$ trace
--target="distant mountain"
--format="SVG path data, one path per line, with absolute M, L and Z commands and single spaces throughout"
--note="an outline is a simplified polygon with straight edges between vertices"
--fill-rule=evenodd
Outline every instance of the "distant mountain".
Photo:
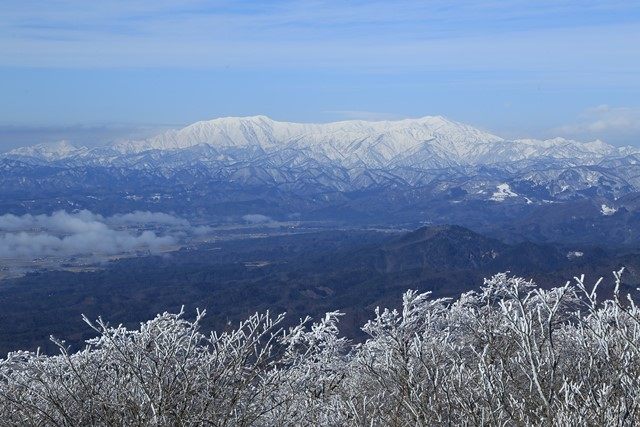
M 633 195 L 640 192 L 640 148 L 614 147 L 601 141 L 581 142 L 559 138 L 544 140 L 522 139 L 509 140 L 440 116 L 380 122 L 353 121 L 319 124 L 277 122 L 264 116 L 224 118 L 200 122 L 147 139 L 120 142 L 97 148 L 75 147 L 65 142 L 20 148 L 0 155 L 0 207 L 5 212 L 51 211 L 52 207 L 71 209 L 87 208 L 100 212 L 139 209 L 177 211 L 183 214 L 233 219 L 253 212 L 275 217 L 367 223 L 456 223 L 487 231 L 491 224 L 526 222 L 528 237 L 542 239 L 555 238 L 558 230 L 544 231 L 550 224 L 539 224 L 528 216 L 533 212 L 557 218 L 572 233 L 607 217 L 607 222 L 635 230 L 637 203 Z M 587 201 L 590 218 L 563 217 L 564 204 L 574 204 Z M 636 232 L 616 237 L 628 241 Z
M 497 240 L 486 237 L 459 226 L 435 226 L 420 228 L 388 243 L 381 248 L 386 271 L 395 271 L 419 268 L 440 269 L 466 269 L 486 267 L 492 263 L 503 254 L 507 246 Z
M 6 157 L 33 159 L 36 159 L 44 161 L 54 161 L 66 159 L 82 154 L 86 154 L 89 150 L 85 147 L 77 148 L 65 140 L 48 144 L 44 143 L 31 146 L 17 148 L 7 153 Z
M 569 252 L 561 250 L 556 246 L 531 243 L 507 244 L 499 240 L 482 235 L 460 226 L 444 225 L 440 226 L 426 226 L 389 241 L 370 251 L 369 257 L 376 260 L 379 269 L 387 273 L 421 270 L 428 272 L 438 272 L 463 270 L 484 271 L 495 271 L 515 269 L 521 272 L 533 272 L 550 270 L 571 264 L 571 257 L 566 256 Z
M 107 147 L 90 150 L 83 148 L 77 149 L 65 143 L 56 145 L 17 149 L 7 153 L 9 157 L 29 157 L 46 161 L 61 160 L 98 161 L 120 156 L 129 156 L 152 151 L 181 151 L 204 145 L 221 152 L 211 160 L 225 160 L 224 152 L 242 149 L 257 153 L 276 153 L 285 150 L 296 150 L 317 161 L 333 161 L 345 167 L 415 167 L 420 169 L 448 167 L 458 165 L 483 165 L 529 160 L 538 158 L 564 160 L 571 163 L 592 164 L 606 157 L 619 157 L 640 152 L 630 147 L 620 149 L 599 141 L 585 143 L 559 138 L 546 140 L 520 139 L 510 141 L 464 124 L 449 120 L 440 116 L 434 116 L 396 121 L 349 121 L 321 124 L 278 122 L 264 116 L 242 117 L 231 117 L 198 122 L 179 130 L 172 130 L 145 140 L 118 142 Z

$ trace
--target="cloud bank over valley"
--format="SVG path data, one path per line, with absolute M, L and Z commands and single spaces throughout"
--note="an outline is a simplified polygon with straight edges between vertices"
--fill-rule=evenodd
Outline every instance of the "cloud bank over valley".
M 6 259 L 33 260 L 42 257 L 71 257 L 78 256 L 99 257 L 141 251 L 156 253 L 175 245 L 188 236 L 200 235 L 207 232 L 208 227 L 193 226 L 186 220 L 166 213 L 139 211 L 105 217 L 87 210 L 83 210 L 76 212 L 56 211 L 49 215 L 35 215 L 27 214 L 20 216 L 10 214 L 0 215 L 0 260 Z

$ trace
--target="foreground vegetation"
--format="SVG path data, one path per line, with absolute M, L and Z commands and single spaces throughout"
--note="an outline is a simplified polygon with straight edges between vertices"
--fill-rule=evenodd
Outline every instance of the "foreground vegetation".
M 0 362 L 0 421 L 12 425 L 436 425 L 448 424 L 532 425 L 631 425 L 640 422 L 640 310 L 631 298 L 619 295 L 621 271 L 615 273 L 616 289 L 611 300 L 597 301 L 597 285 L 588 288 L 581 277 L 571 284 L 548 290 L 537 289 L 531 281 L 499 274 L 486 281 L 480 291 L 462 294 L 456 302 L 410 291 L 404 294 L 402 310 L 376 310 L 375 317 L 362 327 L 369 339 L 354 346 L 341 336 L 337 325 L 341 314 L 333 311 L 314 324 L 306 318 L 293 328 L 282 328 L 283 315 L 255 314 L 231 331 L 205 336 L 198 331 L 204 313 L 198 312 L 194 321 L 183 319 L 183 313 L 159 315 L 136 330 L 110 326 L 102 320 L 88 322 L 98 334 L 82 352 L 70 353 L 60 341 L 60 355 L 52 356 L 16 351 Z

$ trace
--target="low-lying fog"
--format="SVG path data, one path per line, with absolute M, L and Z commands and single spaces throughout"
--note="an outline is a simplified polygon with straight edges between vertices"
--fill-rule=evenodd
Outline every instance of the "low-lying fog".
M 141 211 L 105 216 L 86 210 L 71 212 L 60 210 L 49 214 L 33 215 L 29 214 L 21 215 L 5 214 L 0 216 L 0 279 L 20 275 L 29 271 L 54 268 L 83 269 L 91 268 L 106 261 L 125 256 L 157 254 L 176 250 L 182 247 L 217 239 L 222 234 L 240 228 L 240 235 L 251 237 L 253 228 L 284 228 L 289 229 L 297 223 L 275 221 L 269 217 L 258 213 L 244 215 L 232 222 L 216 226 L 194 224 L 188 220 L 168 213 Z

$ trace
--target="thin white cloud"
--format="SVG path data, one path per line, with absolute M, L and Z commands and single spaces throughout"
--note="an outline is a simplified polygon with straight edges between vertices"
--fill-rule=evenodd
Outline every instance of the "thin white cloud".
M 95 257 L 125 253 L 140 250 L 147 250 L 154 253 L 177 243 L 186 235 L 201 235 L 209 230 L 205 227 L 193 227 L 187 220 L 164 213 L 139 211 L 107 217 L 85 210 L 74 213 L 58 210 L 50 215 L 35 215 L 27 214 L 20 216 L 10 214 L 0 215 L 0 259 L 32 259 L 51 256 L 59 257 L 82 256 Z M 149 230 L 152 226 L 164 226 L 163 231 Z
M 260 214 L 247 214 L 242 217 L 243 220 L 248 223 L 253 224 L 263 224 L 271 222 L 272 220 L 273 219 L 268 216 Z
M 100 231 L 87 231 L 60 237 L 45 232 L 31 233 L 24 232 L 10 233 L 0 236 L 0 258 L 11 259 L 32 259 L 50 256 L 89 256 L 112 255 L 139 250 L 147 250 L 154 253 L 177 242 L 173 236 L 158 236 L 155 232 L 145 231 L 138 235 L 134 235 L 128 232 L 107 229 Z
M 610 141 L 618 141 L 626 143 L 636 143 L 640 142 L 640 108 L 622 107 L 614 107 L 607 105 L 601 105 L 585 111 L 576 122 L 557 127 L 554 131 L 558 134 L 566 136 L 584 139 L 593 139 L 598 138 Z
M 574 70 L 612 71 L 627 72 L 636 71 L 638 47 L 628 41 L 638 37 L 637 24 L 631 19 L 639 6 L 620 1 L 583 3 L 548 1 L 537 2 L 534 8 L 524 0 L 507 4 L 490 1 L 402 1 L 397 2 L 379 1 L 355 2 L 296 1 L 257 2 L 203 1 L 173 2 L 124 2 L 115 1 L 93 2 L 89 8 L 84 2 L 67 1 L 38 4 L 37 8 L 29 1 L 8 1 L 0 18 L 0 65 L 84 67 L 141 66 L 212 66 L 337 67 L 398 68 L 469 67 L 477 69 L 514 67 L 516 61 L 521 69 L 556 69 L 559 63 Z
M 0 152 L 8 151 L 14 148 L 45 143 L 54 143 L 61 140 L 65 140 L 75 146 L 84 146 L 93 147 L 127 139 L 142 139 L 153 136 L 166 130 L 185 125 L 180 123 L 168 124 L 141 124 L 137 125 L 127 124 L 119 124 L 88 125 L 50 126 L 0 124 Z

